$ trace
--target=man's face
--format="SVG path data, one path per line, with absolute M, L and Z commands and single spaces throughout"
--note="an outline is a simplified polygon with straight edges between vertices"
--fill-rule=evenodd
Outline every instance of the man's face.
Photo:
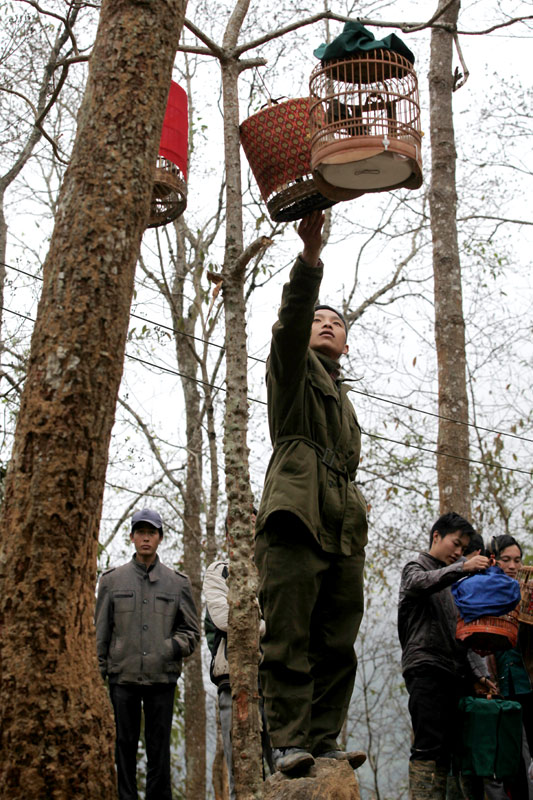
M 340 317 L 333 311 L 326 309 L 320 309 L 315 312 L 311 332 L 309 347 L 314 350 L 318 351 L 331 358 L 336 360 L 342 355 L 348 353 L 348 346 L 346 343 L 346 332 L 344 324 Z
M 454 563 L 463 555 L 464 550 L 467 546 L 469 542 L 469 536 L 459 530 L 441 537 L 437 530 L 433 535 L 433 543 L 430 550 L 430 554 L 447 565 Z
M 138 524 L 130 535 L 131 540 L 135 547 L 138 559 L 146 563 L 151 563 L 155 558 L 156 552 L 160 542 L 160 532 L 156 527 L 147 522 L 143 522 Z

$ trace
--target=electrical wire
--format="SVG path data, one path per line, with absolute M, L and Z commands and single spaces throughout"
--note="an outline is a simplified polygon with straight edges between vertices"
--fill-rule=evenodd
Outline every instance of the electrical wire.
M 484 432 L 516 439 L 523 442 L 533 443 L 533 438 L 531 438 L 510 432 L 483 426 L 478 424 L 460 420 L 434 412 L 370 393 L 363 390 L 352 388 L 351 391 L 362 396 L 418 413 Z M 181 335 L 225 351 L 224 346 L 212 341 L 201 338 L 131 312 L 129 316 L 162 329 L 170 331 L 176 335 Z M 3 263 L 6 267 L 32 278 L 42 281 L 42 277 L 33 275 L 9 264 Z M 248 354 L 247 358 L 266 365 L 266 360 Z M 16 315 L 18 313 L 5 308 L 5 310 Z M 17 315 L 27 319 L 31 319 L 21 314 Z
M 459 461 L 478 464 L 497 469 L 510 472 L 514 472 L 531 476 L 533 472 L 481 460 L 458 456 L 451 454 L 439 452 L 431 449 L 382 436 L 377 434 L 373 434 L 361 429 L 362 434 L 370 438 L 386 441 L 434 455 L 441 456 Z M 229 391 L 226 387 L 215 385 L 194 377 L 186 375 L 174 369 L 145 360 L 135 356 L 125 353 L 125 357 L 143 364 L 144 365 L 169 373 L 194 382 L 201 385 L 208 386 L 218 391 Z M 267 406 L 266 402 L 256 398 L 248 397 L 247 401 L 252 402 Z M 4 310 L 22 317 L 27 320 L 34 321 L 30 318 L 6 308 L 7 307 L 3 307 Z

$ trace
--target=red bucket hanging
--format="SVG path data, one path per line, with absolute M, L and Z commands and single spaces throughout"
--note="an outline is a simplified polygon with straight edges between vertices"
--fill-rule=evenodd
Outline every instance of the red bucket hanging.
M 159 153 L 154 172 L 154 181 L 150 211 L 147 227 L 155 227 L 165 225 L 179 217 L 185 210 L 187 203 L 187 188 L 188 132 L 188 111 L 187 94 L 176 82 L 172 81 L 169 92 L 159 148 Z

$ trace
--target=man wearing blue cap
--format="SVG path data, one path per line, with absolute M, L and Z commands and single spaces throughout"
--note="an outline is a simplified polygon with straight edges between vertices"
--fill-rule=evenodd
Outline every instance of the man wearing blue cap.
M 100 578 L 95 617 L 98 660 L 102 676 L 108 679 L 116 726 L 116 757 L 119 800 L 137 800 L 136 755 L 140 733 L 141 707 L 144 711 L 147 766 L 146 800 L 172 800 L 170 769 L 170 738 L 176 682 L 181 672 L 182 660 L 193 652 L 200 635 L 198 620 L 189 580 L 186 575 L 162 565 L 156 552 L 163 537 L 162 519 L 156 511 L 146 508 L 133 513 L 130 537 L 136 552 L 126 565 L 106 571 Z
M 340 375 L 339 358 L 348 352 L 346 325 L 342 314 L 332 307 L 316 303 L 324 269 L 319 257 L 324 216 L 318 211 L 303 219 L 297 229 L 304 245 L 285 286 L 277 322 L 273 325 L 271 350 L 267 370 L 268 412 L 273 452 L 267 471 L 256 527 L 255 557 L 260 577 L 260 600 L 266 625 L 260 674 L 275 765 L 281 772 L 294 775 L 308 769 L 317 758 L 345 760 L 356 769 L 366 758 L 361 751 L 344 752 L 337 743 L 348 709 L 356 672 L 355 640 L 363 612 L 363 570 L 367 528 L 365 500 L 354 481 L 359 460 L 360 428 Z

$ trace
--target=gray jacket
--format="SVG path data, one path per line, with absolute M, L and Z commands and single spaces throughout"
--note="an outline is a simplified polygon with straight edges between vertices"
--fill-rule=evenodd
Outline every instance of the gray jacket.
M 417 559 L 407 563 L 402 572 L 400 588 L 398 614 L 398 630 L 402 651 L 402 674 L 414 667 L 425 665 L 436 666 L 457 676 L 467 676 L 471 672 L 476 680 L 487 674 L 485 663 L 481 657 L 470 651 L 455 638 L 458 611 L 449 587 L 467 574 L 463 570 L 463 557 L 448 567 L 428 553 L 421 553 Z
M 163 565 L 157 555 L 155 561 L 148 569 L 136 560 L 135 554 L 131 561 L 120 567 L 106 571 L 100 578 L 95 617 L 98 661 L 103 677 L 109 676 L 111 682 L 140 684 L 175 683 L 181 673 L 182 659 L 193 652 L 200 635 L 198 620 L 188 577 Z

